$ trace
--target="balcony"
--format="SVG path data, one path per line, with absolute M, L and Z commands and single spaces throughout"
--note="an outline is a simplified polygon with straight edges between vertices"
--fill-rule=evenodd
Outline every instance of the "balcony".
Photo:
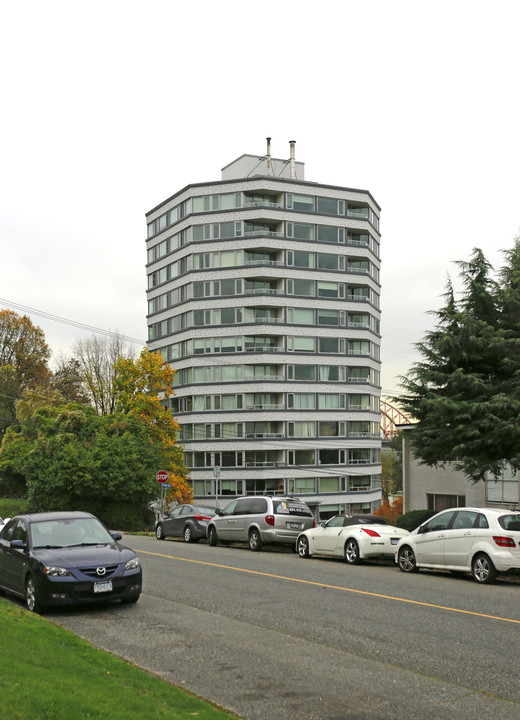
M 356 207 L 348 206 L 346 215 L 348 218 L 365 219 L 369 220 L 369 208 L 366 206 L 362 206 Z
M 274 410 L 283 409 L 285 406 L 283 395 L 278 393 L 256 393 L 246 394 L 245 401 L 245 410 Z M 256 432 L 260 431 L 265 432 L 278 432 L 283 429 L 280 425 L 271 423 L 267 424 L 263 422 L 261 423 L 248 424 L 246 428 L 246 432 Z
M 246 422 L 245 427 L 245 435 L 246 439 L 269 438 L 280 438 L 284 437 L 283 430 L 283 423 L 272 421 L 254 421 L 252 422 Z
M 244 323 L 267 324 L 278 324 L 283 322 L 282 310 L 279 311 L 277 308 L 261 308 L 258 307 L 254 308 L 245 308 L 244 313 Z
M 349 245 L 359 247 L 369 247 L 369 238 L 368 234 L 362 234 L 348 233 L 346 237 L 346 244 Z
M 283 207 L 283 194 L 264 191 L 252 192 L 244 193 L 243 198 L 243 207 L 248 208 L 257 207 L 274 208 L 278 209 Z
M 258 468 L 269 467 L 283 467 L 285 464 L 283 451 L 255 451 L 245 451 L 245 463 L 246 467 L 254 467 Z

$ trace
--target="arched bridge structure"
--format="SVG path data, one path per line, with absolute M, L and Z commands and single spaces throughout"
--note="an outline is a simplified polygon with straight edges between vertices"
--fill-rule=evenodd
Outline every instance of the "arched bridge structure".
M 394 406 L 381 398 L 380 408 L 381 414 L 381 429 L 384 439 L 391 440 L 397 432 L 397 425 L 411 424 L 411 419 Z

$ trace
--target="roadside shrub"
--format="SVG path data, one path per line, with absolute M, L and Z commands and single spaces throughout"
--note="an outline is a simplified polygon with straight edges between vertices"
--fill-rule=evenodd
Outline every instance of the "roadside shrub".
M 14 516 L 28 511 L 28 505 L 26 500 L 18 498 L 4 497 L 0 497 L 0 516 L 4 518 Z
M 412 531 L 435 514 L 436 512 L 424 509 L 422 510 L 413 510 L 405 513 L 395 522 L 396 526 L 409 531 Z

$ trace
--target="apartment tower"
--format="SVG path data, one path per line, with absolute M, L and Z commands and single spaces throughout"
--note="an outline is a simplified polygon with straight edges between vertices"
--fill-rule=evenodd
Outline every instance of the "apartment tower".
M 289 142 L 289 159 L 272 158 L 268 139 L 266 156 L 243 155 L 222 169 L 222 180 L 188 185 L 147 213 L 148 345 L 176 369 L 173 398 L 168 402 L 182 429 L 181 436 L 196 501 L 209 505 L 241 495 L 285 493 L 303 497 L 322 519 L 342 511 L 370 513 L 381 501 L 380 375 L 380 207 L 368 191 L 304 181 L 304 163 L 295 160 L 295 142 Z

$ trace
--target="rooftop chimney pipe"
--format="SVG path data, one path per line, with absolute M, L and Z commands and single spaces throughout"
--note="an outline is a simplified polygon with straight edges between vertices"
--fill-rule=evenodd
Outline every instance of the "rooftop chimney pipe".
M 289 141 L 290 147 L 290 178 L 292 179 L 296 179 L 295 164 L 295 141 L 291 140 L 293 141 Z
M 268 137 L 266 138 L 267 142 L 267 175 L 270 176 L 272 175 L 271 162 L 270 145 L 271 139 L 272 138 Z

